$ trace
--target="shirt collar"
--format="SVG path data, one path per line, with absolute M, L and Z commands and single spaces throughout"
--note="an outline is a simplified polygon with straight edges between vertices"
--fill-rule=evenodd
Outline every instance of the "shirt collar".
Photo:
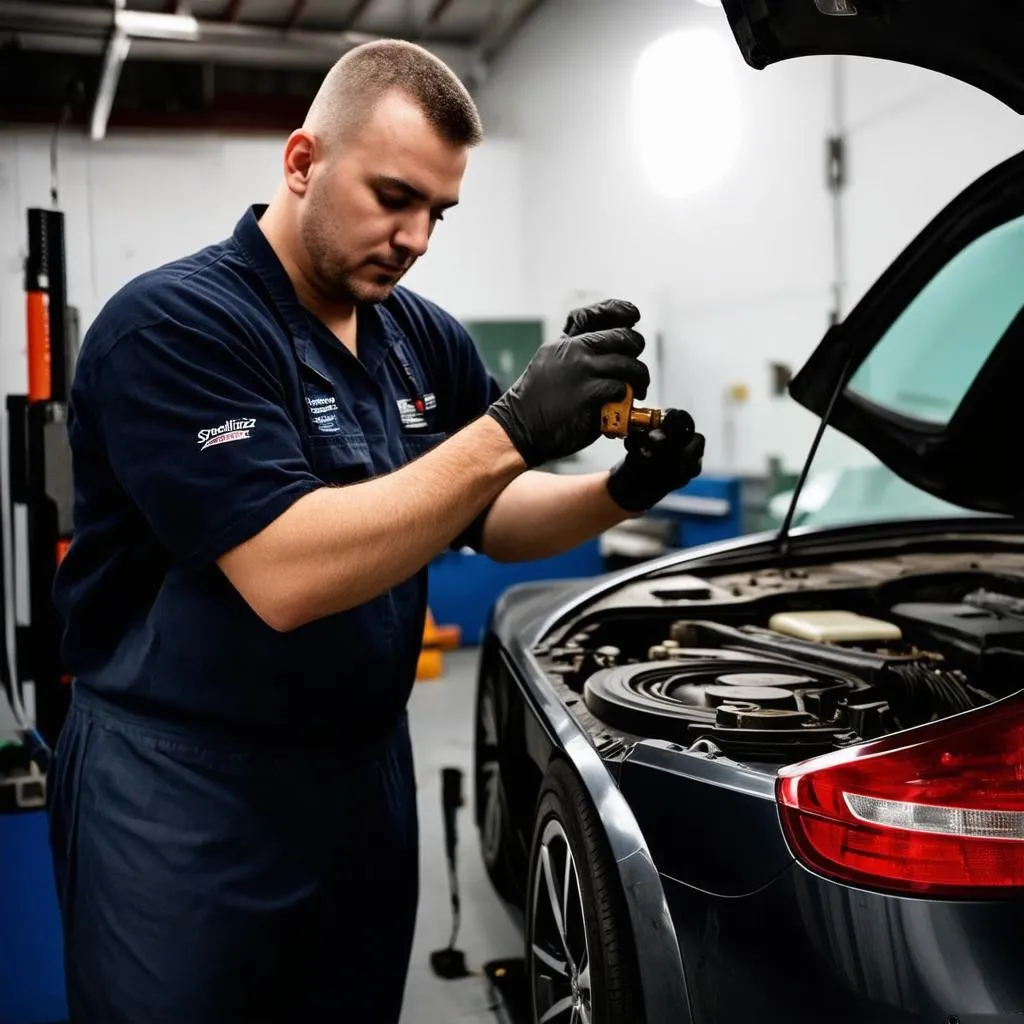
M 308 336 L 309 330 L 306 312 L 299 302 L 295 289 L 279 258 L 259 226 L 259 220 L 267 208 L 267 204 L 256 204 L 249 207 L 237 223 L 232 236 L 235 243 L 259 277 L 270 297 L 293 334 L 302 337 Z
M 237 222 L 232 238 L 257 274 L 293 335 L 308 345 L 314 317 L 301 305 L 293 285 L 279 258 L 259 226 L 259 220 L 267 209 L 267 204 L 252 204 Z M 370 372 L 375 372 L 386 356 L 387 352 L 401 336 L 398 326 L 379 303 L 359 310 L 361 360 Z

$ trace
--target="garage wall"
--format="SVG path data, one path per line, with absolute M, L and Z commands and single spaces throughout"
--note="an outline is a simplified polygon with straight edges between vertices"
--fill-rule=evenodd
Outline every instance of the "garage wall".
M 763 473 L 767 455 L 778 454 L 793 468 L 801 462 L 816 422 L 786 399 L 770 395 L 771 361 L 800 366 L 828 324 L 834 272 L 830 202 L 824 179 L 826 134 L 835 122 L 837 68 L 845 77 L 851 182 L 845 196 L 847 299 L 857 296 L 940 205 L 994 161 L 1024 146 L 1024 121 L 983 94 L 929 72 L 875 62 L 810 58 L 755 72 L 742 63 L 720 10 L 685 0 L 633 0 L 627 11 L 620 0 L 561 0 L 544 6 L 512 48 L 480 98 L 489 127 L 520 138 L 525 162 L 527 297 L 556 324 L 572 304 L 605 294 L 628 296 L 642 308 L 647 337 L 662 336 L 664 355 L 653 398 L 690 408 L 710 440 L 705 466 L 711 471 Z M 654 193 L 640 168 L 630 106 L 633 72 L 642 49 L 665 33 L 687 27 L 710 28 L 727 36 L 744 129 L 738 161 L 723 182 L 689 198 L 665 199 Z M 586 454 L 586 465 L 606 465 L 621 449 L 603 440 Z M 747 385 L 750 399 L 739 405 L 727 397 L 733 384 Z M 703 104 L 710 98 L 695 91 L 676 102 Z
M 1024 148 L 1024 119 L 982 92 L 951 79 L 921 69 L 877 61 L 845 59 L 848 134 L 850 141 L 850 185 L 845 201 L 847 225 L 850 295 L 856 299 L 895 253 L 899 252 L 942 206 L 991 166 Z
M 59 170 L 60 205 L 66 215 L 69 302 L 79 308 L 84 330 L 107 298 L 133 275 L 228 235 L 248 203 L 268 201 L 279 178 L 282 140 L 275 137 L 238 138 L 207 135 L 158 135 L 122 133 L 96 143 L 72 134 L 61 140 Z M 468 320 L 529 314 L 522 276 L 524 260 L 520 217 L 522 174 L 518 143 L 495 136 L 476 152 L 463 186 L 463 202 L 438 229 L 428 256 L 406 281 Z M 26 249 L 26 207 L 50 205 L 49 135 L 41 131 L 0 131 L 0 385 L 5 393 L 25 389 L 23 262 Z

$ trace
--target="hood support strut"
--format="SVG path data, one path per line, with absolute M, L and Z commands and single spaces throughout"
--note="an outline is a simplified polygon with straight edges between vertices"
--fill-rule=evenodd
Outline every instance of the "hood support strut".
M 780 555 L 783 560 L 788 559 L 790 548 L 790 533 L 798 502 L 824 433 L 828 425 L 836 403 L 846 384 L 853 364 L 852 358 L 848 356 L 843 366 L 829 400 L 825 413 L 822 417 L 794 489 L 793 495 L 777 539 Z

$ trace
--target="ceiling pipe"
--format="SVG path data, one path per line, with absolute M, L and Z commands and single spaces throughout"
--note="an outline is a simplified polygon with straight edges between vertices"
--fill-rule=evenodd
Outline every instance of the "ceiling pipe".
M 292 30 L 201 20 L 193 17 L 129 10 L 119 11 L 34 0 L 0 0 L 0 36 L 13 33 L 16 42 L 26 50 L 69 53 L 102 53 L 113 31 L 119 27 L 131 42 L 131 57 L 138 59 L 185 62 L 208 61 L 232 65 L 276 69 L 294 68 L 325 69 L 350 48 L 380 37 L 365 33 Z M 456 44 L 431 42 L 429 48 L 459 75 L 469 74 L 474 62 L 471 47 Z
M 94 99 L 90 121 L 90 136 L 93 141 L 102 140 L 105 135 L 122 68 L 130 50 L 131 42 L 120 29 L 114 31 L 106 46 L 103 69 Z
M 133 39 L 130 51 L 132 59 L 156 62 L 200 64 L 206 62 L 227 66 L 281 70 L 327 70 L 344 51 L 275 44 L 234 46 L 199 41 L 187 44 L 147 39 Z M 103 39 L 90 36 L 48 33 L 18 33 L 18 45 L 25 51 L 90 56 L 103 55 L 106 44 Z
M 131 42 L 123 28 L 118 25 L 117 18 L 125 9 L 125 0 L 113 0 L 115 15 L 115 25 L 108 39 L 104 55 L 102 71 L 93 101 L 90 123 L 90 136 L 95 142 L 104 138 L 123 66 L 130 50 Z

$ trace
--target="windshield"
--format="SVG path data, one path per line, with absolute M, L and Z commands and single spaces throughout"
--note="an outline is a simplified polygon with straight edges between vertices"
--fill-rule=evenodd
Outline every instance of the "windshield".
M 850 525 L 877 521 L 980 516 L 981 513 L 945 502 L 903 480 L 862 446 L 830 427 L 825 432 L 799 500 L 793 525 L 826 526 Z M 793 494 L 792 486 L 778 488 L 769 503 L 769 526 L 778 527 L 783 521 Z

